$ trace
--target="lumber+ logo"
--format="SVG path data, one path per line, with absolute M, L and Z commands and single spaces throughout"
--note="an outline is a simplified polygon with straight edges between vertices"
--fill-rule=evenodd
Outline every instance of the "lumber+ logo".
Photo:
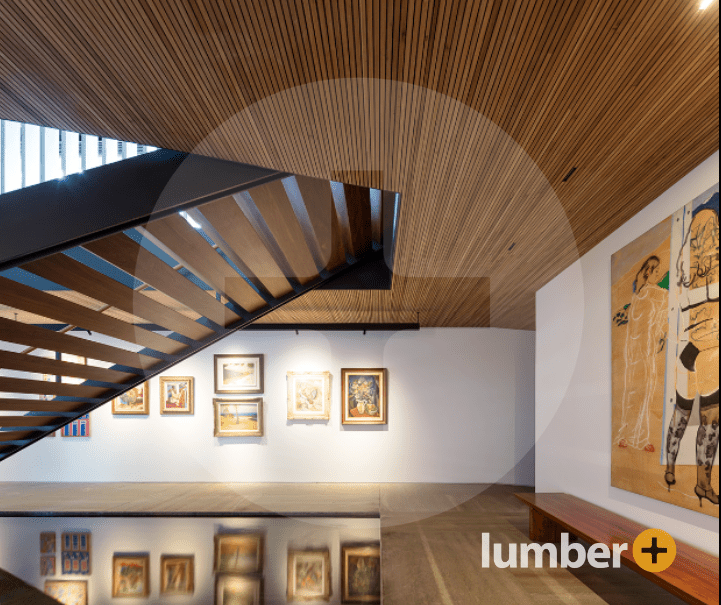
M 579 568 L 587 563 L 594 568 L 600 569 L 621 567 L 622 553 L 630 550 L 629 543 L 614 543 L 611 547 L 601 543 L 592 544 L 588 549 L 580 542 L 572 542 L 568 533 L 561 533 L 560 553 L 557 545 L 552 543 L 540 544 L 507 544 L 507 552 L 504 556 L 504 545 L 498 543 L 491 545 L 490 534 L 482 533 L 482 568 L 489 568 L 492 562 L 496 568 L 529 568 L 529 554 L 533 553 L 536 568 L 543 568 L 544 554 L 547 554 L 550 567 L 555 568 L 559 566 L 563 568 Z M 676 544 L 670 535 L 658 529 L 650 529 L 641 533 L 636 539 L 631 550 L 636 564 L 647 572 L 659 573 L 671 566 L 676 556 Z

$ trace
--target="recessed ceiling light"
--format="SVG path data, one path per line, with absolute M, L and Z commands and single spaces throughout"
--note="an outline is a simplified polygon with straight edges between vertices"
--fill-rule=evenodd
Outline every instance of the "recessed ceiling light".
M 702 0 L 700 6 L 700 10 L 705 10 L 710 7 L 714 0 Z

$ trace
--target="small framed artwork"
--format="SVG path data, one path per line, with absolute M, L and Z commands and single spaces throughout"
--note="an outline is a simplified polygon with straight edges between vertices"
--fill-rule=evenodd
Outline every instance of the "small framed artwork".
M 343 545 L 342 550 L 341 599 L 342 604 L 379 604 L 381 600 L 381 570 L 380 547 L 377 543 L 370 545 Z
M 288 601 L 294 602 L 313 601 L 329 601 L 332 593 L 331 586 L 330 555 L 329 550 L 319 551 L 295 551 L 291 550 L 288 554 L 288 584 L 287 593 Z
M 220 573 L 256 573 L 262 571 L 263 565 L 264 538 L 262 534 L 236 533 L 228 533 L 226 534 L 216 534 L 215 541 L 214 571 Z
M 214 356 L 214 368 L 215 392 L 221 394 L 258 394 L 263 393 L 264 371 L 264 354 L 240 354 L 236 355 L 218 354 Z
M 262 579 L 232 574 L 220 574 L 216 576 L 216 588 L 215 605 L 261 605 L 263 602 L 262 585 Z
M 214 398 L 215 437 L 244 437 L 263 436 L 264 432 L 263 421 L 263 397 L 254 398 L 234 398 L 222 399 Z
M 194 591 L 194 557 L 191 555 L 162 555 L 160 560 L 161 566 L 161 582 L 160 593 L 166 595 L 191 595 Z
M 387 424 L 387 372 L 386 368 L 376 369 L 351 369 L 345 368 L 341 370 L 342 388 L 342 423 L 348 425 L 357 424 Z
M 143 598 L 148 597 L 150 593 L 149 560 L 149 555 L 144 554 L 134 555 L 120 555 L 116 554 L 113 558 L 112 589 L 112 598 L 119 598 L 132 597 Z
M 40 557 L 40 576 L 52 576 L 56 575 L 56 558 L 54 554 L 52 555 L 46 555 Z
M 193 377 L 160 377 L 160 394 L 161 414 L 194 414 L 194 381 Z
M 149 394 L 148 383 L 146 382 L 129 390 L 112 400 L 112 414 L 117 415 L 149 415 Z
M 54 554 L 56 551 L 56 536 L 55 532 L 40 532 L 40 552 L 42 555 L 49 554 Z
M 61 573 L 71 575 L 91 575 L 91 534 L 88 532 L 68 532 L 61 535 Z
M 85 414 L 61 428 L 61 437 L 79 438 L 77 437 L 90 437 L 90 414 Z
M 88 605 L 88 581 L 46 580 L 44 587 L 44 593 L 64 605 Z
M 287 372 L 288 412 L 287 419 L 292 420 L 328 420 L 330 416 L 330 372 Z

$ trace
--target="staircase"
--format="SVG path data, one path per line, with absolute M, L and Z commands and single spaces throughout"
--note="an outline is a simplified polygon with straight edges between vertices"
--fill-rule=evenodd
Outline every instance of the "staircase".
M 166 150 L 153 152 L 0 195 L 0 215 L 5 236 L 0 241 L 0 460 L 7 458 L 224 337 L 315 288 L 347 287 L 349 274 L 392 266 L 399 198 L 395 193 L 341 184 Z

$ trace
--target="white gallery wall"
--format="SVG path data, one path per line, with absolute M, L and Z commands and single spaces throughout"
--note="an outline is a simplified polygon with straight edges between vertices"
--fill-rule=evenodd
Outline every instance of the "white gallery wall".
M 195 413 L 191 416 L 160 416 L 158 377 L 150 381 L 150 416 L 113 416 L 109 403 L 92 413 L 90 438 L 47 438 L 0 463 L 0 481 L 139 482 L 428 482 L 462 483 L 497 482 L 532 485 L 534 480 L 534 333 L 514 330 L 441 328 L 398 332 L 270 332 L 238 332 L 179 364 L 163 375 L 195 377 Z M 265 354 L 264 436 L 255 438 L 215 438 L 213 414 L 213 354 L 258 353 Z M 346 367 L 388 368 L 388 426 L 343 426 L 341 422 L 340 369 Z M 332 410 L 330 422 L 287 421 L 286 371 L 331 371 Z
M 635 239 L 719 181 L 719 156 L 717 152 L 537 293 L 536 302 L 536 486 L 537 492 L 563 492 L 571 494 L 648 526 L 663 529 L 675 537 L 718 555 L 719 521 L 715 518 L 611 487 L 611 264 L 611 255 Z

